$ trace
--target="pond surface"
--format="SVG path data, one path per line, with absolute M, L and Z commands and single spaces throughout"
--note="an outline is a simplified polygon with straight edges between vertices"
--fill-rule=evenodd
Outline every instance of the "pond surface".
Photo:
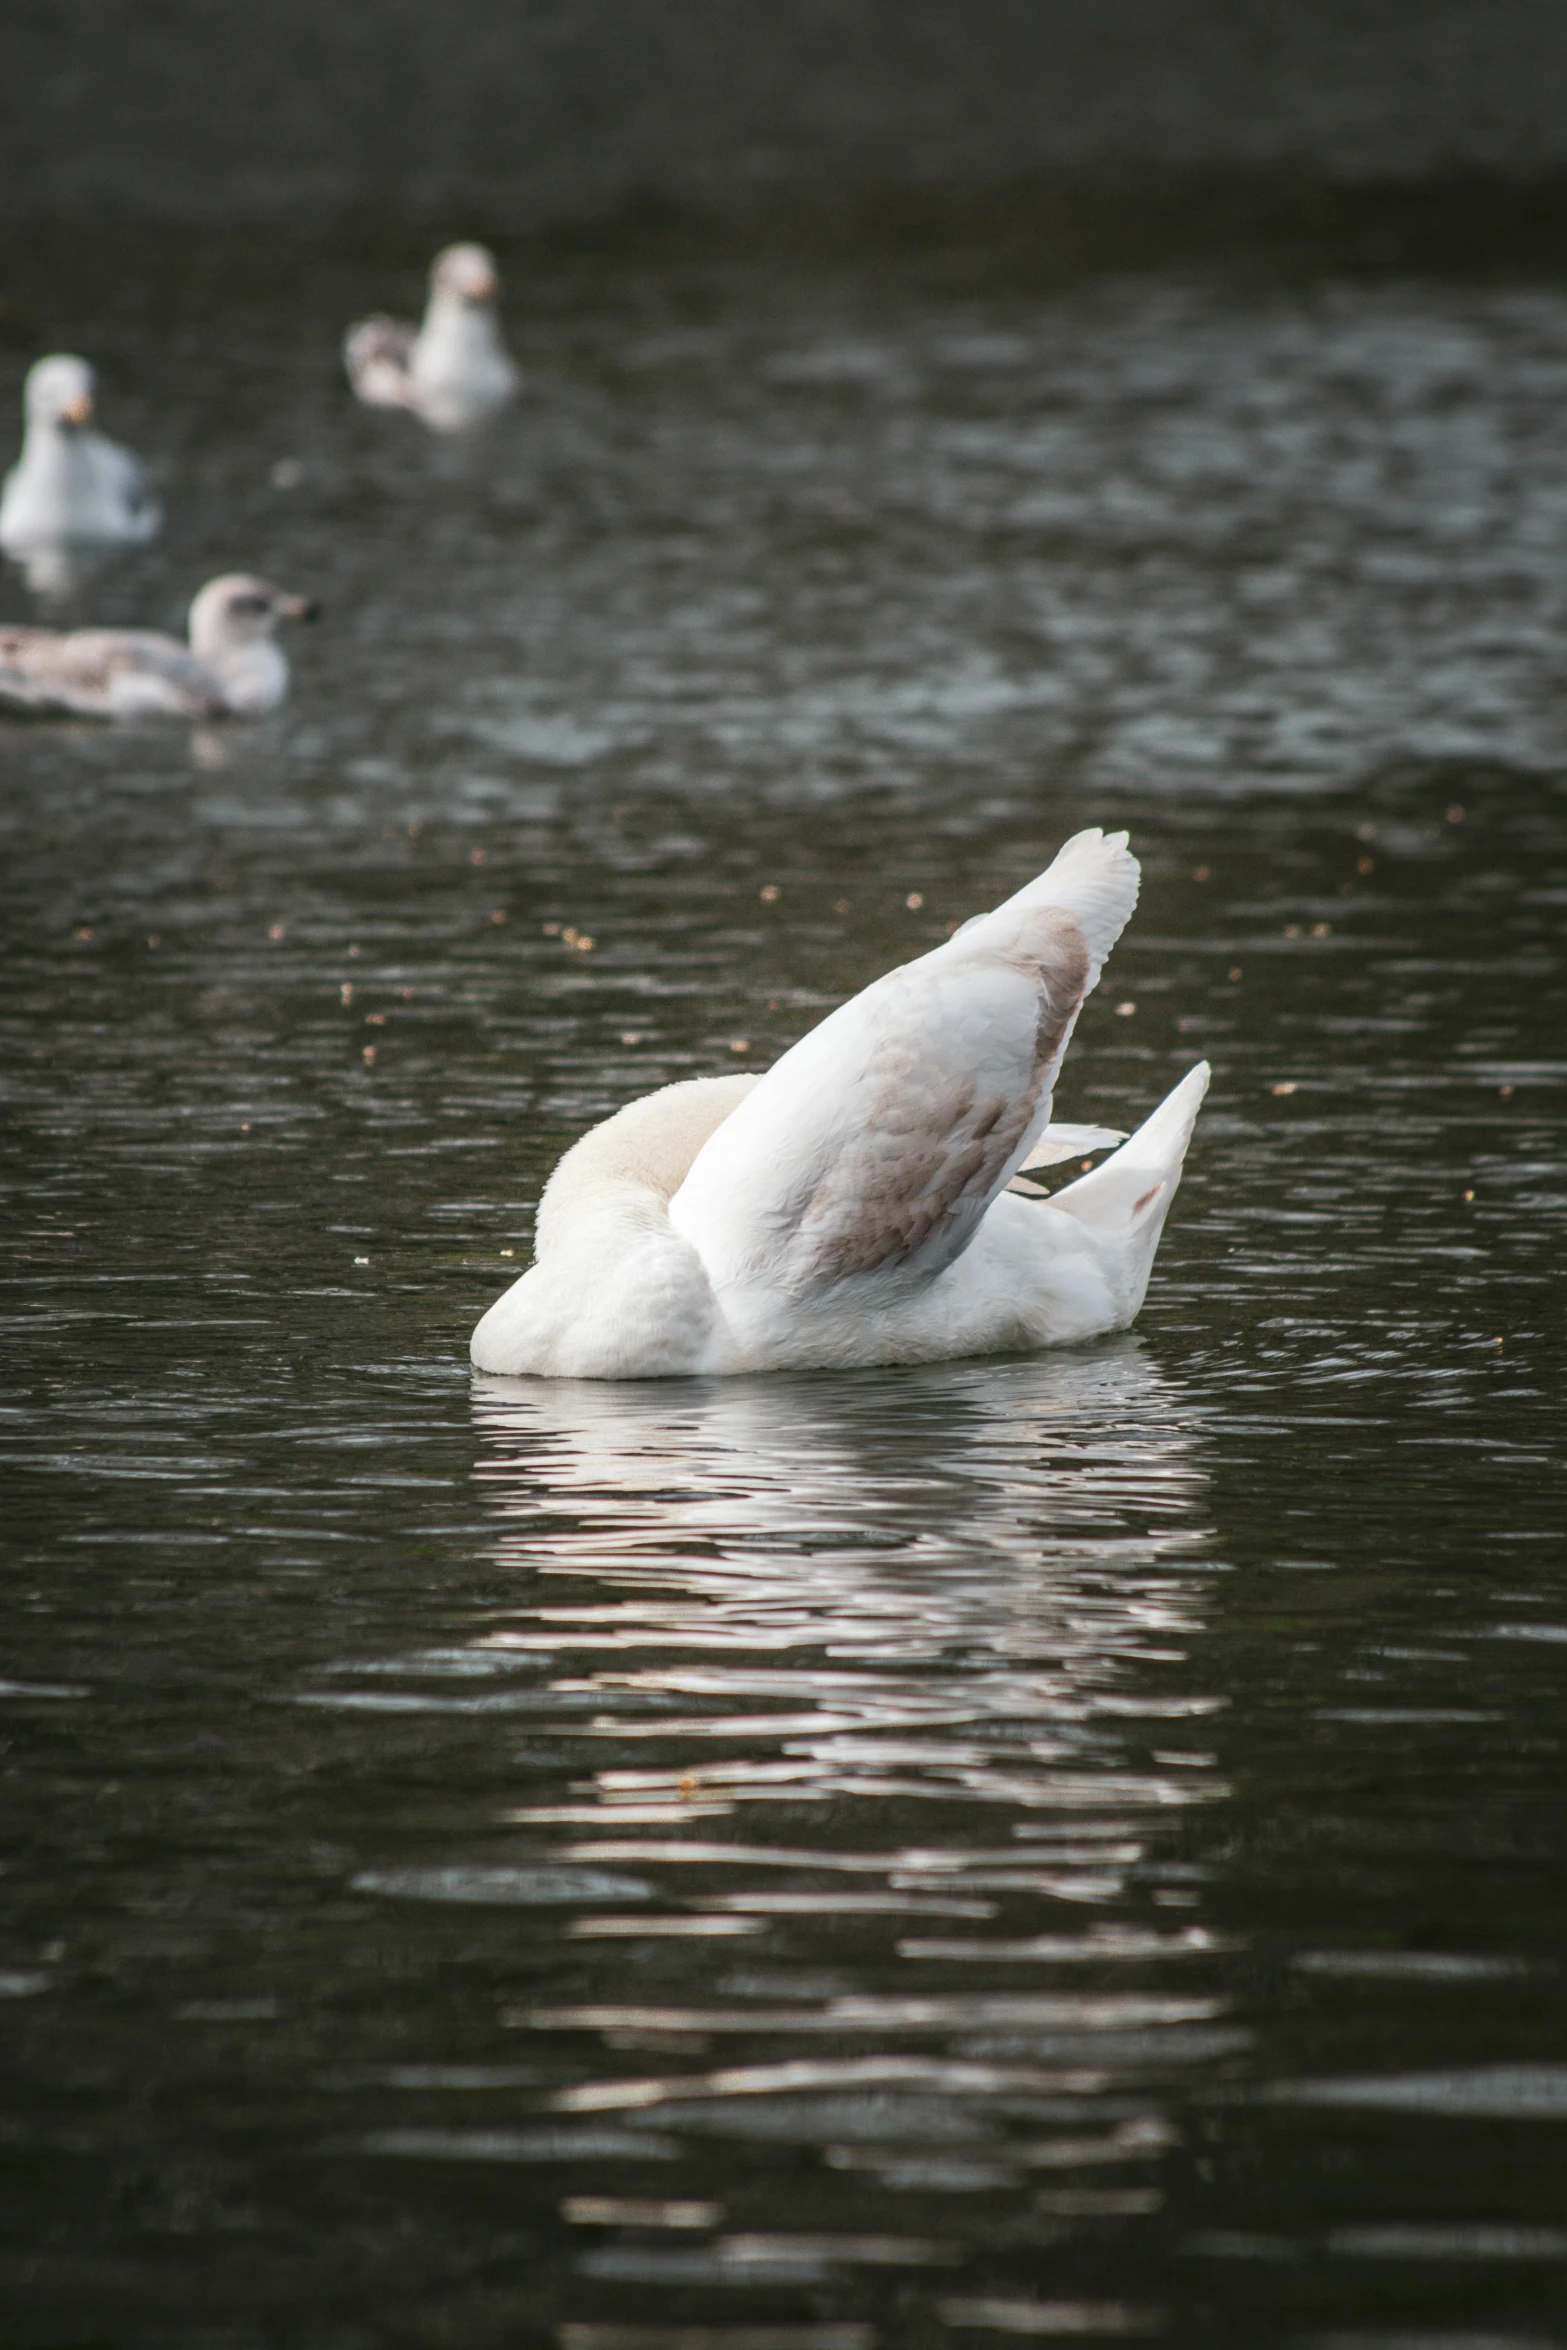
M 76 344 L 100 361 L 105 423 L 150 459 L 171 515 L 158 547 L 82 589 L 70 615 L 169 625 L 205 575 L 241 562 L 326 602 L 280 716 L 222 730 L 0 725 L 7 1272 L 4 2025 L 2 2296 L 28 2350 L 552 2344 L 566 2350 L 898 2350 L 1121 2335 L 1245 2350 L 1487 2350 L 1567 2341 L 1567 1847 L 1562 1423 L 1567 842 L 1567 293 L 1393 284 L 1269 290 L 1141 280 L 1023 295 L 955 266 L 514 266 L 510 310 L 529 395 L 484 443 L 452 448 L 348 403 L 334 339 L 357 310 L 415 302 L 413 267 L 207 244 L 98 285 L 88 253 L 17 277 L 0 384 L 7 420 L 31 349 Z M 868 1374 L 597 1388 L 474 1381 L 468 1330 L 527 1258 L 532 1202 L 571 1136 L 657 1082 L 766 1061 L 845 994 L 1012 889 L 1086 821 L 1129 826 L 1145 892 L 1068 1061 L 1063 1114 L 1130 1125 L 1201 1055 L 1216 1077 L 1137 1331 L 1058 1355 Z

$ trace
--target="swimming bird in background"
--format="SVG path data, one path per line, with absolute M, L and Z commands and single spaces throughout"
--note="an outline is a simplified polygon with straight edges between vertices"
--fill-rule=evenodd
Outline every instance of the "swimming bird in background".
M 559 1162 L 538 1204 L 534 1264 L 479 1321 L 470 1355 L 480 1371 L 573 1378 L 619 1378 L 888 1364 L 1060 1345 L 1129 1325 L 1139 1309 L 1210 1071 L 1199 1063 L 1132 1136 L 1052 1125 L 1052 1092 L 1078 1013 L 1136 902 L 1140 870 L 1122 835 L 1087 829 L 1068 842 L 1045 873 L 924 957 L 890 972 L 831 1014 L 763 1074 L 683 1081 L 633 1103 L 583 1137 Z M 1113 1156 L 1047 1199 L 1029 1199 L 1025 1170 L 1099 1147 L 1119 1140 Z
M 364 404 L 409 409 L 437 431 L 456 431 L 484 420 L 511 400 L 520 375 L 504 344 L 496 311 L 501 281 L 492 255 L 479 244 L 457 244 L 442 250 L 432 266 L 428 304 L 420 328 L 377 313 L 350 328 L 344 342 L 345 365 L 354 392 Z
M 90 364 L 75 355 L 57 354 L 37 360 L 27 376 L 24 392 L 24 436 L 21 454 L 0 491 L 0 549 L 23 561 L 66 545 L 108 549 L 142 544 L 156 535 L 163 513 L 135 457 L 91 427 L 95 411 L 95 376 Z
M 0 714 L 59 715 L 112 719 L 157 715 L 193 719 L 268 713 L 282 703 L 288 691 L 290 668 L 273 632 L 281 620 L 314 618 L 316 607 L 306 598 L 283 594 L 251 575 L 225 575 L 204 585 L 190 606 L 188 645 L 160 632 L 111 629 L 56 630 L 0 627 Z

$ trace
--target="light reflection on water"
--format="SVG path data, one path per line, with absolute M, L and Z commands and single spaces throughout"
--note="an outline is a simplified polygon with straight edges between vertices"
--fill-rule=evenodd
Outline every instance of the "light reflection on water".
M 1222 1704 L 1190 1670 L 1212 1584 L 1197 1423 L 1134 1339 L 1062 1358 L 889 1375 L 604 1387 L 477 1382 L 480 1480 L 497 1519 L 496 1560 L 524 1590 L 460 1653 L 406 1660 L 411 1691 L 429 1673 L 435 1707 L 468 1704 L 449 1685 L 478 1668 L 526 1718 L 543 1712 L 573 1773 L 566 1799 L 504 1807 L 499 1819 L 522 1833 L 508 1861 L 361 1876 L 360 1887 L 404 1900 L 548 1907 L 578 1994 L 503 2010 L 502 2024 L 553 2053 L 552 2113 L 617 2118 L 605 2157 L 672 2161 L 713 2214 L 703 2243 L 668 2246 L 640 2214 L 621 2230 L 608 2204 L 571 2267 L 603 2291 L 679 2287 L 776 2292 L 883 2269 L 963 2266 L 988 2251 L 1030 2288 L 1046 2246 L 1072 2226 L 1151 2221 L 1180 2131 L 1168 2116 L 1171 2091 L 1249 2046 L 1207 1970 L 1214 1948 L 1191 1877 L 1165 1875 L 1174 1821 L 1222 1792 L 1213 1755 L 1191 1744 Z M 504 2139 L 489 2130 L 380 2129 L 369 2150 L 414 2159 L 519 2160 L 596 2141 L 534 2129 Z M 834 2222 L 834 2178 L 887 2202 L 878 2232 Z M 942 2237 L 953 2195 L 963 2197 L 960 2236 Z M 778 2175 L 779 2147 L 806 2157 Z

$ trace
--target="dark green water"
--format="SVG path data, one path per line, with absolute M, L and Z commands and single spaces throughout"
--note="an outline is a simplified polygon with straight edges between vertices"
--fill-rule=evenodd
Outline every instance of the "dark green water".
M 1509 2350 L 1567 2341 L 1567 2079 L 1562 1410 L 1567 849 L 1567 295 L 1372 284 L 1261 296 L 1158 281 L 1027 298 L 947 275 L 549 271 L 511 293 L 530 396 L 481 449 L 453 452 L 348 404 L 333 361 L 341 321 L 416 288 L 389 266 L 298 263 L 253 289 L 252 256 L 212 248 L 110 298 L 25 282 L 7 317 L 6 416 L 33 337 L 99 358 L 107 423 L 154 461 L 172 517 L 158 548 L 82 593 L 93 617 L 168 623 L 207 573 L 242 561 L 327 602 L 283 715 L 223 732 L 0 726 L 6 1278 L 2 2306 L 27 2350 L 559 2344 L 561 2350 L 889 2350 L 1119 2334 L 1237 2350 Z M 542 1177 L 582 1125 L 668 1077 L 763 1063 L 841 996 L 1020 882 L 1086 821 L 1130 826 L 1144 902 L 1078 1032 L 1062 1112 L 1130 1124 L 1201 1054 L 1216 1077 L 1138 1331 L 1073 1353 L 869 1375 L 590 1389 L 473 1382 L 466 1334 L 525 1254 Z

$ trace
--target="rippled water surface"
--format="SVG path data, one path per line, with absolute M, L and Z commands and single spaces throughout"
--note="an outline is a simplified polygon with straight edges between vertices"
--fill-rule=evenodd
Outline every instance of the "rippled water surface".
M 3 2297 L 27 2346 L 561 2345 L 561 2350 L 864 2350 L 1110 2336 L 1338 2350 L 1484 2350 L 1567 2341 L 1562 1313 L 1567 716 L 1567 295 L 1371 283 L 1282 294 L 1142 281 L 1023 298 L 956 269 L 513 268 L 528 398 L 484 444 L 450 449 L 348 405 L 333 360 L 343 318 L 418 291 L 410 269 L 202 248 L 144 278 L 20 274 L 1 353 L 6 414 L 34 343 L 80 344 L 101 361 L 106 419 L 153 462 L 172 517 L 158 548 L 81 589 L 72 614 L 167 624 L 208 572 L 242 561 L 326 601 L 283 715 L 219 732 L 0 725 L 8 1353 L 3 1935 Z M 540 1181 L 581 1126 L 666 1078 L 764 1063 L 841 996 L 1023 880 L 1082 821 L 1130 826 L 1145 897 L 1073 1047 L 1062 1110 L 1127 1125 L 1202 1054 L 1216 1080 L 1137 1332 L 1061 1355 L 859 1375 L 593 1388 L 474 1381 L 466 1333 L 525 1259 Z

